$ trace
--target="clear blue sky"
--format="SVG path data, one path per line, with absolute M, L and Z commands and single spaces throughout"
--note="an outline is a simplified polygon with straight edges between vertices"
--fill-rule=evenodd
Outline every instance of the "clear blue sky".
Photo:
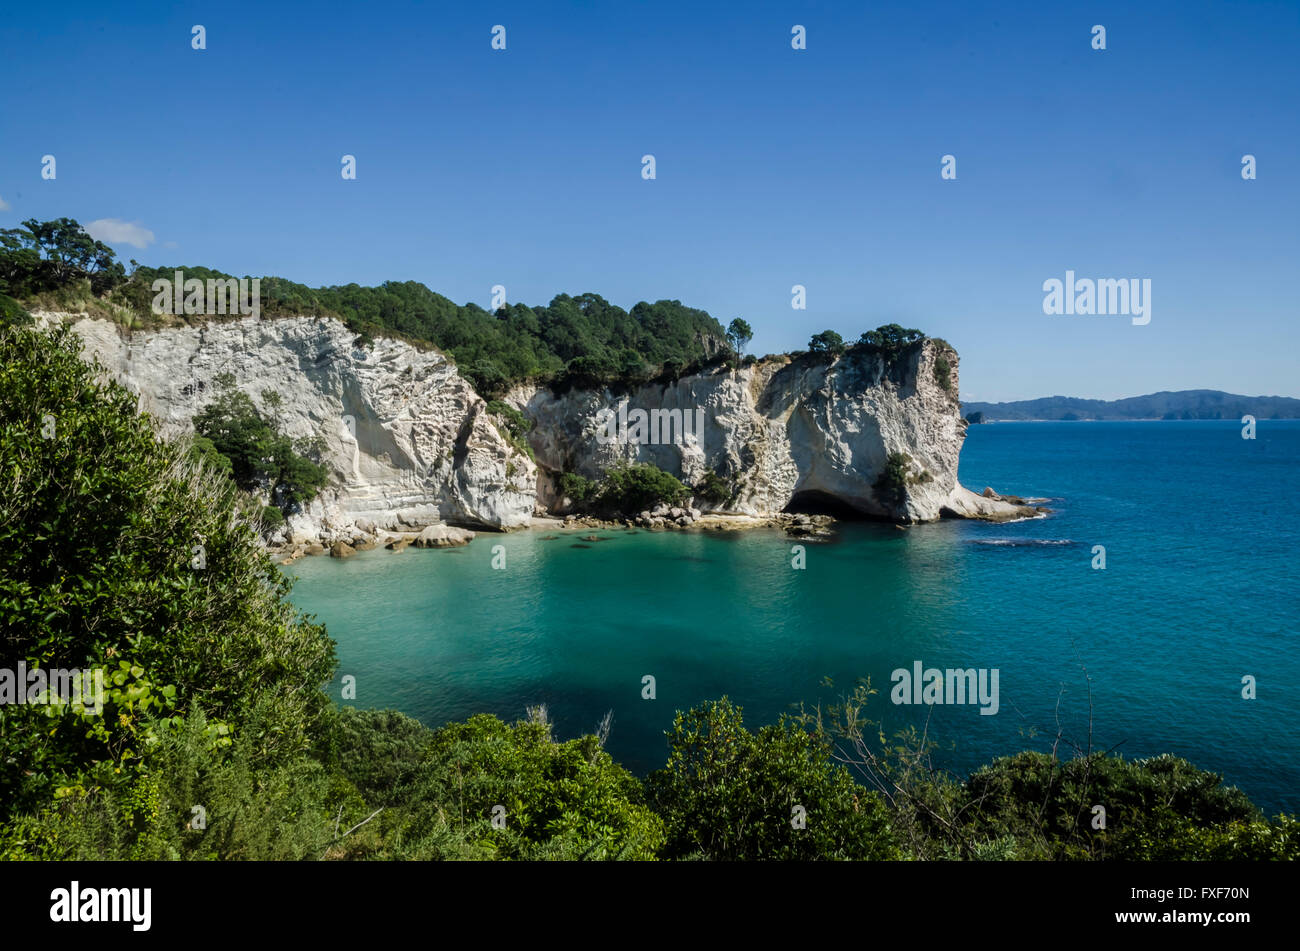
M 204 264 L 240 274 L 276 274 L 313 285 L 415 279 L 457 301 L 488 305 L 492 284 L 505 284 L 510 300 L 544 304 L 557 293 L 593 291 L 622 306 L 667 297 L 754 325 L 757 353 L 803 348 L 811 333 L 831 327 L 848 338 L 890 320 L 946 338 L 961 351 L 963 399 L 1002 400 L 1057 394 L 1109 398 L 1183 387 L 1300 396 L 1300 3 L 1214 3 L 547 3 L 485 4 L 347 3 L 9 4 L 0 27 L 0 60 L 8 65 L 0 107 L 0 227 L 57 216 L 136 223 L 154 236 L 144 249 L 114 241 L 120 256 L 153 265 Z M 1044 316 L 1042 283 L 1070 269 L 1082 277 L 1151 278 L 1153 319 L 1146 327 L 1118 318 Z M 940 156 L 957 156 L 957 181 L 940 180 Z M 807 285 L 808 310 L 791 310 L 790 287 Z M 1257 156 L 1258 180 L 1241 180 L 1242 154 Z M 339 177 L 343 153 L 357 156 L 357 181 Z M 191 25 L 207 27 L 207 51 L 190 49 Z M 807 27 L 808 50 L 791 50 L 791 25 Z M 490 50 L 492 25 L 507 27 L 507 51 Z M 641 179 L 642 154 L 656 155 L 657 180 Z M 55 154 L 58 179 L 42 181 L 40 159 Z M 1092 25 L 1107 27 L 1107 50 L 1091 49 Z

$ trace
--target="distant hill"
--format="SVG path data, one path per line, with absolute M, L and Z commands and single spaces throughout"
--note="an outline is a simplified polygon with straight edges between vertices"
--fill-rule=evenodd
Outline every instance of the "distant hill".
M 1247 414 L 1259 419 L 1281 419 L 1300 418 L 1300 399 L 1274 396 L 1241 396 L 1213 390 L 1185 390 L 1173 392 L 1166 391 L 1111 401 L 1054 396 L 1030 400 L 998 403 L 970 402 L 961 404 L 962 414 L 974 422 L 1028 420 L 1126 420 L 1145 419 L 1178 420 L 1238 419 Z

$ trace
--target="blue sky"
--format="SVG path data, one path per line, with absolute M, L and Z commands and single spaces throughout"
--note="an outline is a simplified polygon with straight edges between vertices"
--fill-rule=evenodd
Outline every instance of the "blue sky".
M 459 302 L 488 304 L 492 285 L 504 284 L 510 300 L 544 304 L 557 293 L 594 291 L 622 306 L 667 297 L 754 325 L 757 353 L 802 348 L 811 334 L 830 327 L 848 338 L 890 320 L 948 339 L 962 354 L 962 398 L 993 401 L 1062 394 L 1106 399 L 1183 387 L 1299 396 L 1300 310 L 1300 3 L 818 3 L 530 3 L 483 4 L 12 4 L 0 26 L 0 60 L 9 64 L 0 103 L 0 228 L 30 217 L 133 222 L 154 236 L 144 249 L 114 240 L 120 256 L 153 265 L 202 264 L 241 274 L 277 274 L 312 285 L 415 279 Z M 1081 277 L 1151 279 L 1152 321 L 1042 314 L 1043 282 L 1072 269 Z M 807 286 L 807 310 L 790 309 L 792 284 Z M 190 49 L 191 25 L 207 27 L 207 50 Z M 357 156 L 357 180 L 340 178 L 342 154 Z M 1241 156 L 1256 155 L 1258 179 L 1242 181 Z M 942 155 L 957 157 L 957 180 L 940 179 Z M 42 155 L 56 155 L 57 180 L 41 180 Z M 506 26 L 507 50 L 490 49 L 492 25 Z M 807 50 L 791 50 L 792 25 L 807 27 Z M 1107 50 L 1091 49 L 1092 25 L 1106 26 Z M 655 155 L 657 179 L 641 179 L 641 155 Z

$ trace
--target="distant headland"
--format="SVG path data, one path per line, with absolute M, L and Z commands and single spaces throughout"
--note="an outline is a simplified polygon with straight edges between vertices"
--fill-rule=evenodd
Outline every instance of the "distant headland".
M 1051 420 L 1072 421 L 1101 420 L 1240 420 L 1245 414 L 1260 419 L 1300 419 L 1300 399 L 1276 396 L 1244 396 L 1213 390 L 1200 390 L 1166 391 L 1111 401 L 1058 396 L 1027 400 L 996 403 L 984 402 L 962 402 L 961 414 L 972 423 L 1003 421 Z

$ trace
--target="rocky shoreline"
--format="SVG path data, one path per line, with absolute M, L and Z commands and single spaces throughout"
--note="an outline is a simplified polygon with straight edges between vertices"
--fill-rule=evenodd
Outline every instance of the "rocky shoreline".
M 676 532 L 722 532 L 769 528 L 781 529 L 790 537 L 816 541 L 832 538 L 840 521 L 828 514 L 782 513 L 770 516 L 723 513 L 707 513 L 693 507 L 660 505 L 629 518 L 611 519 L 583 514 L 570 514 L 563 516 L 536 515 L 521 529 L 554 532 L 628 530 Z M 293 541 L 277 540 L 268 543 L 268 550 L 276 564 L 289 565 L 303 557 L 317 555 L 345 558 L 358 552 L 382 547 L 397 554 L 408 548 L 439 548 L 460 547 L 470 544 L 481 532 L 444 523 L 429 525 L 417 531 L 390 530 L 378 527 L 369 519 L 357 519 L 350 530 L 335 528 L 328 542 L 300 537 Z M 1044 517 L 1051 512 L 1048 508 L 1027 504 L 1038 500 L 999 494 L 987 486 L 981 497 L 1015 506 L 1019 512 L 990 520 L 1009 521 Z M 598 537 L 592 536 L 585 540 L 598 541 Z
M 706 514 L 694 509 L 677 516 L 652 510 L 628 519 L 604 519 L 587 515 L 569 515 L 562 518 L 535 516 L 523 530 L 556 531 L 593 531 L 626 530 L 721 532 L 768 528 L 782 528 L 789 536 L 816 539 L 829 538 L 833 533 L 834 518 L 822 515 L 782 514 L 770 517 Z M 444 548 L 466 546 L 481 533 L 466 528 L 441 523 L 428 526 L 420 531 L 393 531 L 370 527 L 357 529 L 355 534 L 340 533 L 329 545 L 320 541 L 272 542 L 266 547 L 274 562 L 288 566 L 303 557 L 322 555 L 339 558 L 349 557 L 360 551 L 382 548 L 398 553 L 407 548 Z

